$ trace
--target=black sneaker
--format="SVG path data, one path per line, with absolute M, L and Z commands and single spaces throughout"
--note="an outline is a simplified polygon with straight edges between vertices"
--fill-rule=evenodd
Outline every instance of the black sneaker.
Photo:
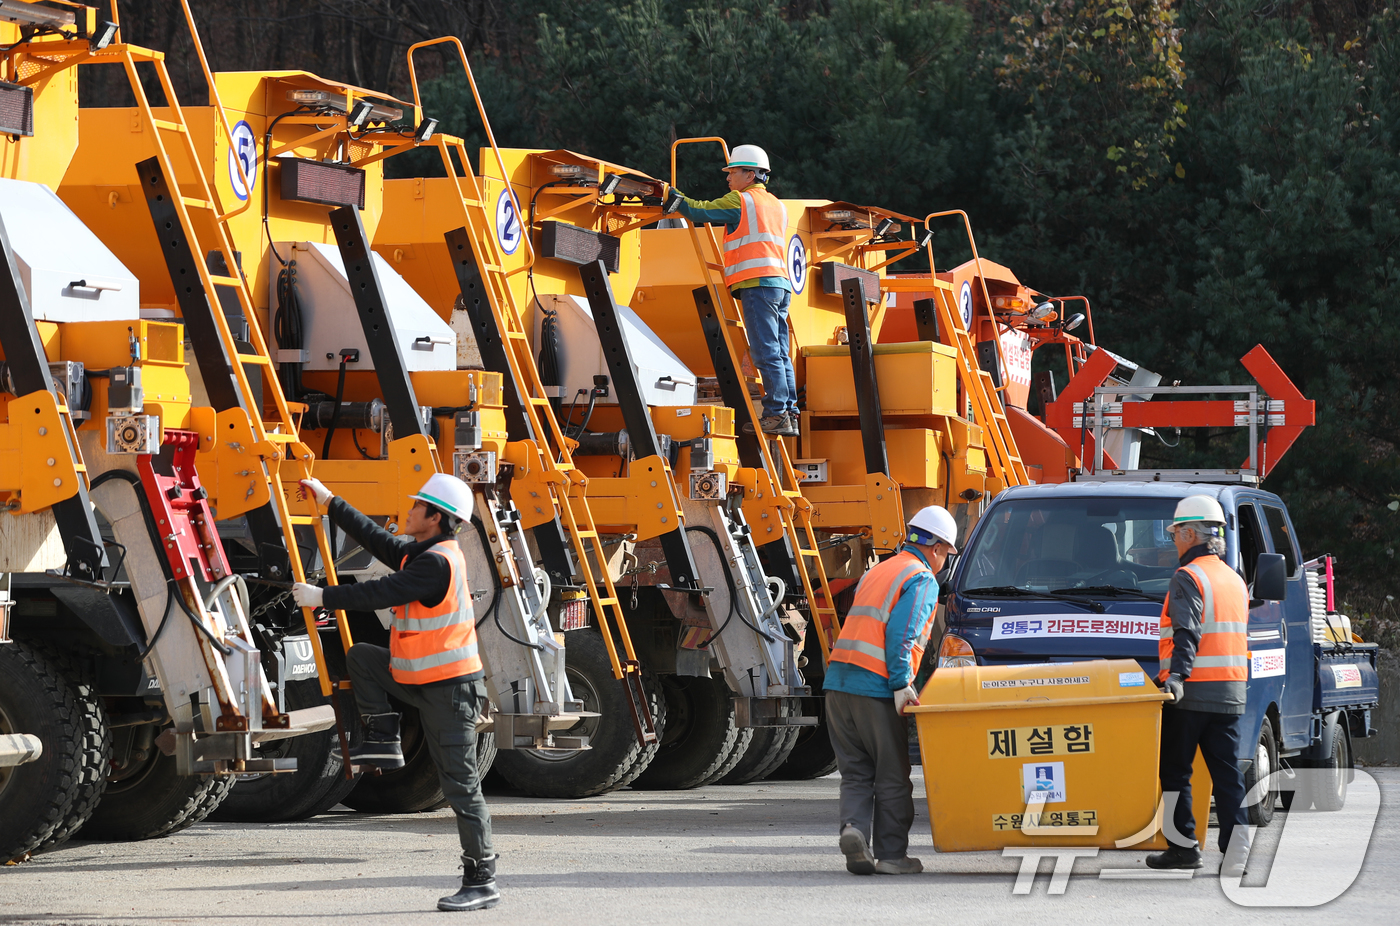
M 464 855 L 462 859 L 464 867 L 464 871 L 461 889 L 456 894 L 438 899 L 437 908 L 442 911 L 467 911 L 485 909 L 496 905 L 500 899 L 500 894 L 495 881 L 496 862 L 498 857 L 494 855 L 487 859 L 477 860 Z
M 350 749 L 351 765 L 370 765 L 386 770 L 404 768 L 404 762 L 399 731 L 400 715 L 396 713 L 362 715 L 364 738 Z
M 1147 856 L 1146 861 L 1147 866 L 1154 869 L 1163 870 L 1198 869 L 1202 867 L 1202 857 L 1199 848 L 1185 848 L 1173 845 L 1163 852 Z

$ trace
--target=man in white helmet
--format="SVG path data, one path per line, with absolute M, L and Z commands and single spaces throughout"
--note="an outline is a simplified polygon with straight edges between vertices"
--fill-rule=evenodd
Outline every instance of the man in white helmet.
M 917 512 L 908 524 L 906 541 L 895 555 L 873 567 L 862 577 L 832 652 L 824 682 L 826 717 L 841 776 L 839 846 L 853 874 L 914 874 L 923 870 L 920 860 L 907 857 L 909 834 L 915 815 L 905 709 L 920 703 L 912 685 L 933 627 L 938 595 L 937 573 L 956 549 L 957 527 L 951 514 L 940 506 L 929 506 Z
M 766 190 L 770 162 L 764 150 L 751 144 L 734 148 L 725 167 L 730 193 L 713 201 L 691 200 L 673 188 L 667 198 L 665 212 L 677 211 L 695 224 L 724 225 L 727 230 L 723 240 L 724 281 L 741 305 L 751 356 L 763 379 L 765 392 L 759 426 L 763 433 L 795 437 L 798 433 L 797 395 L 794 370 L 789 349 L 788 313 L 792 292 L 786 262 L 787 212 L 781 201 Z M 753 423 L 745 423 L 745 433 L 754 433 Z
M 351 762 L 391 769 L 403 767 L 398 714 L 389 702 L 391 696 L 418 709 L 425 739 L 444 794 L 456 816 L 465 874 L 459 893 L 439 899 L 438 909 L 452 911 L 482 909 L 498 903 L 490 814 L 483 797 L 476 759 L 476 723 L 486 704 L 487 697 L 464 558 L 454 536 L 457 526 L 473 514 L 472 488 L 452 475 L 433 474 L 418 492 L 404 520 L 403 536 L 392 534 L 331 493 L 318 479 L 303 480 L 300 485 L 349 537 L 396 572 L 375 580 L 323 588 L 298 582 L 292 591 L 298 606 L 360 611 L 394 610 L 389 648 L 357 642 L 347 654 L 347 667 L 364 729 L 363 739 L 351 750 Z
M 1226 856 L 1220 873 L 1226 876 L 1243 876 L 1251 839 L 1243 804 L 1245 793 L 1243 775 L 1237 762 L 1248 677 L 1248 590 L 1240 576 L 1223 561 L 1225 514 L 1216 498 L 1198 494 L 1179 501 L 1170 528 L 1181 565 L 1171 580 L 1161 617 L 1159 683 L 1175 699 L 1163 706 L 1160 777 L 1163 794 L 1177 793 L 1172 829 L 1166 830 L 1169 849 L 1147 857 L 1148 866 L 1159 869 L 1195 869 L 1203 866 L 1192 811 L 1191 786 L 1194 759 L 1199 747 L 1211 775 L 1219 828 L 1219 847 Z

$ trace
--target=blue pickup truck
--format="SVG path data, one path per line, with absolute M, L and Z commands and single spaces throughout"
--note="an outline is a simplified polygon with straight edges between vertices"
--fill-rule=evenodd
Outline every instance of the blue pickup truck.
M 1151 680 L 1158 672 L 1158 629 L 1163 600 L 1178 559 L 1167 529 L 1179 499 L 1194 494 L 1214 495 L 1227 515 L 1225 561 L 1242 575 L 1251 592 L 1248 632 L 1251 662 L 1240 761 L 1250 790 L 1276 769 L 1314 768 L 1328 770 L 1311 798 L 1319 809 L 1339 809 L 1345 800 L 1354 739 L 1371 735 L 1379 688 L 1375 645 L 1355 642 L 1343 617 L 1329 611 L 1325 559 L 1304 563 L 1286 506 L 1278 496 L 1251 486 L 1145 482 L 1075 482 L 1010 488 L 993 498 L 969 537 L 945 587 L 946 629 L 938 651 L 937 666 L 1026 664 L 1125 658 L 1137 659 Z M 1283 794 L 1272 788 L 1250 810 L 1251 823 L 1266 826 Z

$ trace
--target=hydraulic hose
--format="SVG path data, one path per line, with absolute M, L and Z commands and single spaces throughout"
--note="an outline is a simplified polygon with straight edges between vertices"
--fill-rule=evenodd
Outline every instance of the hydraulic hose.
M 711 528 L 697 525 L 686 527 L 686 532 L 698 532 L 707 535 L 713 544 L 724 570 L 726 582 L 730 593 L 729 611 L 720 627 L 714 631 L 708 639 L 697 648 L 707 649 L 720 635 L 727 627 L 737 612 L 737 588 L 728 562 L 718 536 Z M 741 620 L 747 625 L 761 634 L 764 632 L 752 627 L 741 615 Z

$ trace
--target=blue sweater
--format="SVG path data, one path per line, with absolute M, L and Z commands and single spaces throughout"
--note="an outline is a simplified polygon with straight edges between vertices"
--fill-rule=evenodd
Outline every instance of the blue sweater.
M 893 609 L 885 633 L 886 665 L 891 676 L 886 679 L 867 669 L 846 662 L 833 662 L 828 665 L 823 688 L 892 701 L 893 692 L 910 685 L 919 667 L 912 664 L 911 652 L 921 630 L 937 607 L 938 584 L 932 572 L 922 572 L 906 580 Z M 927 559 L 917 547 L 911 545 L 904 547 L 928 564 Z

